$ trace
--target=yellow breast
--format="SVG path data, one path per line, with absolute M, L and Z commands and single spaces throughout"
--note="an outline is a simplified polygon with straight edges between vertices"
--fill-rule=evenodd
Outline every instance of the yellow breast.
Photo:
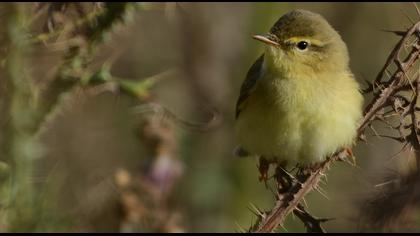
M 280 162 L 286 161 L 292 164 L 307 164 L 321 161 L 342 147 L 351 145 L 355 138 L 357 123 L 361 116 L 361 108 L 363 99 L 359 91 L 358 85 L 350 73 L 344 73 L 315 78 L 310 76 L 297 79 L 279 79 L 267 74 L 261 78 L 255 90 L 250 96 L 236 123 L 236 135 L 240 145 L 251 154 L 264 156 L 268 158 L 272 158 Z

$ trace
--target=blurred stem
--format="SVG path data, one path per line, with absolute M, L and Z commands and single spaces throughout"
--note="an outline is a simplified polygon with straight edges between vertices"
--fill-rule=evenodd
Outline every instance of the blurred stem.
M 36 231 L 38 227 L 38 219 L 45 209 L 42 204 L 45 199 L 40 198 L 37 190 L 31 183 L 34 160 L 41 156 L 42 146 L 37 140 L 37 134 L 51 112 L 58 104 L 59 97 L 68 91 L 80 81 L 81 77 L 87 74 L 85 70 L 93 54 L 96 45 L 104 40 L 105 34 L 109 32 L 114 24 L 122 20 L 126 11 L 128 3 L 107 3 L 103 12 L 94 19 L 89 21 L 80 36 L 82 39 L 79 45 L 69 48 L 65 56 L 64 62 L 59 68 L 56 78 L 40 98 L 36 96 L 36 92 L 32 86 L 32 81 L 29 77 L 27 59 L 29 55 L 29 43 L 26 39 L 28 31 L 27 26 L 27 4 L 7 4 L 7 33 L 9 50 L 7 62 L 8 80 L 10 87 L 10 121 L 8 127 L 8 145 L 7 156 L 12 168 L 10 187 L 4 192 L 10 196 L 2 196 L 3 199 L 11 199 L 6 202 L 5 231 Z
M 52 113 L 55 107 L 59 104 L 59 100 L 62 94 L 66 93 L 79 83 L 89 79 L 84 78 L 93 76 L 86 71 L 87 66 L 89 63 L 97 45 L 103 41 L 107 33 L 112 30 L 113 25 L 123 20 L 126 13 L 129 7 L 130 3 L 106 3 L 102 12 L 95 17 L 87 21 L 84 31 L 84 34 L 80 35 L 81 41 L 77 46 L 70 47 L 65 55 L 63 64 L 59 67 L 56 78 L 55 78 L 44 92 L 39 105 L 43 115 L 37 119 L 37 127 L 36 134 L 43 126 L 44 122 L 48 120 L 48 116 Z
M 7 213 L 7 227 L 9 231 L 24 231 L 33 229 L 35 216 L 34 212 L 33 189 L 30 180 L 32 173 L 32 163 L 40 154 L 36 142 L 32 137 L 33 131 L 37 125 L 35 121 L 38 115 L 37 111 L 32 101 L 31 81 L 27 72 L 26 60 L 28 52 L 28 45 L 24 43 L 25 31 L 24 27 L 26 19 L 25 9 L 27 5 L 21 4 L 8 4 L 8 14 L 7 35 L 9 43 L 9 51 L 7 63 L 8 77 L 11 86 L 10 109 L 9 138 L 10 140 L 8 154 L 12 169 L 11 178 L 10 200 Z

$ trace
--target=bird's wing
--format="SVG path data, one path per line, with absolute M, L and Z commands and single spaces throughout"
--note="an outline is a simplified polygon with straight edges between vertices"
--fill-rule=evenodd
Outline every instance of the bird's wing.
M 237 119 L 240 113 L 243 109 L 246 103 L 246 101 L 249 96 L 254 90 L 261 73 L 264 58 L 264 54 L 263 54 L 256 60 L 249 70 L 245 79 L 241 87 L 240 93 L 236 106 L 236 117 Z

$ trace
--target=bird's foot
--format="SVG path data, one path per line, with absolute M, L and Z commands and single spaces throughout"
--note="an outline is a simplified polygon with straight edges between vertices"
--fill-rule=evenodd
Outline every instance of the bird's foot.
M 313 163 L 313 164 L 302 166 L 297 166 L 298 172 L 297 170 L 296 176 L 297 180 L 302 183 L 303 182 L 307 181 L 306 180 L 311 174 L 313 172 L 320 167 L 321 163 Z
M 356 166 L 356 160 L 353 154 L 353 152 L 351 148 L 349 147 L 345 147 L 344 150 L 344 155 L 339 155 L 338 158 L 341 161 L 348 163 L 353 166 Z
M 278 165 L 276 169 L 276 171 L 275 175 L 278 186 L 278 192 L 281 194 L 286 192 L 289 191 L 294 181 L 295 183 L 296 179 L 291 173 L 290 173 L 279 165 Z
M 351 148 L 349 147 L 345 147 L 345 150 L 348 155 L 349 156 L 353 156 L 353 152 Z

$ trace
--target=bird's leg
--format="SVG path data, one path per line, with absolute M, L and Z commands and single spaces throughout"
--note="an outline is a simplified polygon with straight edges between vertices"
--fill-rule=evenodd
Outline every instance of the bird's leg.
M 258 167 L 260 175 L 259 177 L 259 181 L 264 181 L 265 185 L 268 179 L 268 174 L 270 162 L 262 156 L 259 159 L 259 163 Z

